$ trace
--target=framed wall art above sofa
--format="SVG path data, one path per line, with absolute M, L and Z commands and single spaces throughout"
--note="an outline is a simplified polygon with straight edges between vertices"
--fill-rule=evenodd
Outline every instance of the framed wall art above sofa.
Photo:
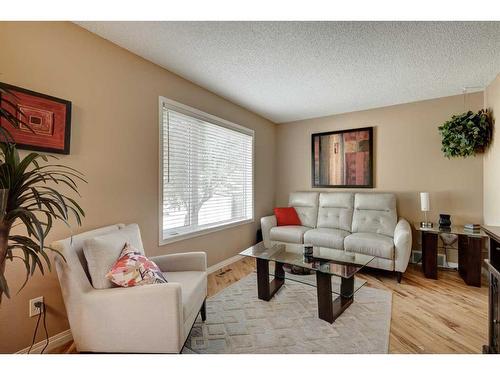
M 373 188 L 373 127 L 367 127 L 356 129 L 335 131 L 312 134 L 311 138 L 312 182 L 312 187 L 339 188 Z

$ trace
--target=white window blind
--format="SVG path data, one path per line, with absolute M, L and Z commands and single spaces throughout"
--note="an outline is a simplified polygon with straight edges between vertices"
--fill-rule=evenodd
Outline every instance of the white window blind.
M 173 105 L 170 101 L 162 100 L 161 105 L 161 173 L 162 196 L 161 219 L 161 242 L 169 242 L 223 227 L 253 220 L 253 131 L 177 103 Z

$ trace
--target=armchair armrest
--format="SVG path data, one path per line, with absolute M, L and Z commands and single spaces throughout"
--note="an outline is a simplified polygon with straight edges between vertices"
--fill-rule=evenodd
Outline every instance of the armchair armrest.
M 400 272 L 405 272 L 408 265 L 409 259 L 411 254 L 412 242 L 412 232 L 411 227 L 407 220 L 400 218 L 395 228 L 394 236 L 395 252 L 395 271 Z
M 183 327 L 184 323 L 181 289 L 180 283 L 167 283 L 147 285 L 129 288 L 114 288 L 90 291 L 82 296 L 82 302 L 79 308 L 80 319 L 77 321 L 81 327 L 77 332 L 86 332 L 78 340 L 81 351 L 108 352 L 179 353 L 185 340 Z M 133 339 L 141 337 L 141 340 Z
M 271 242 L 270 237 L 270 229 L 277 226 L 277 220 L 275 215 L 271 215 L 273 216 L 269 216 L 263 217 L 261 219 L 261 227 L 263 239 L 263 241 L 266 247 L 270 247 Z
M 152 257 L 150 259 L 157 264 L 160 269 L 164 272 L 191 271 L 207 271 L 207 260 L 205 252 L 189 252 L 187 253 L 182 253 L 163 255 Z

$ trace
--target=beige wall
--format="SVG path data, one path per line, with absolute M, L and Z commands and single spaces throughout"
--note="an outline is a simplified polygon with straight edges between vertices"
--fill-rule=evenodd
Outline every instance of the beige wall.
M 253 242 L 260 217 L 274 206 L 274 167 L 275 125 L 268 121 L 117 46 L 71 23 L 14 23 L 0 22 L 0 81 L 70 100 L 73 104 L 71 155 L 61 157 L 61 161 L 85 173 L 89 183 L 81 188 L 81 203 L 87 214 L 83 227 L 74 230 L 78 232 L 117 222 L 136 222 L 140 225 L 147 254 L 152 255 L 184 251 L 205 250 L 211 265 L 233 256 Z M 256 134 L 255 175 L 255 206 L 256 222 L 165 246 L 158 247 L 158 99 L 159 95 L 167 97 L 255 130 Z M 10 300 L 4 300 L 0 309 L 0 352 L 13 352 L 28 346 L 37 318 L 28 318 L 28 299 L 43 295 L 49 308 L 49 334 L 53 335 L 68 328 L 57 279 L 54 273 L 45 277 L 35 276 L 21 293 Z M 7 276 L 14 292 L 23 278 L 22 267 L 8 264 Z M 54 230 L 50 239 L 66 237 L 71 233 L 60 224 Z M 37 341 L 43 339 L 40 333 Z
M 484 223 L 490 225 L 500 226 L 500 140 L 498 131 L 494 131 L 492 144 L 490 146 L 484 157 L 484 162 L 483 166 L 484 170 L 484 208 Z M 493 116 L 498 119 L 500 112 L 500 73 L 496 78 L 485 90 L 484 95 L 485 108 L 492 110 Z
M 437 127 L 455 113 L 463 112 L 463 96 L 455 96 L 338 115 L 278 125 L 277 140 L 277 193 L 276 200 L 278 205 L 287 205 L 288 193 L 298 190 L 311 190 L 311 133 L 374 126 L 374 177 L 375 189 L 369 191 L 388 191 L 397 193 L 399 214 L 413 222 L 418 222 L 422 219 L 418 193 L 422 191 L 430 191 L 431 207 L 430 218 L 436 221 L 439 213 L 450 213 L 454 224 L 482 221 L 482 175 L 483 165 L 481 156 L 464 159 L 445 159 L 440 150 L 440 137 Z M 483 93 L 476 93 L 467 96 L 467 107 L 474 110 L 481 109 L 483 102 Z

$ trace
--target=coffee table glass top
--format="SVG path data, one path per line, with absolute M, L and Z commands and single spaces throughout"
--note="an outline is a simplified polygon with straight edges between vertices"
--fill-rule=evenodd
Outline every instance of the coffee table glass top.
M 362 268 L 370 263 L 375 258 L 372 256 L 323 247 L 313 247 L 313 253 L 312 257 L 304 257 L 304 245 L 296 244 L 278 244 L 268 248 L 261 242 L 241 252 L 240 255 L 252 257 L 296 266 L 311 270 L 345 278 L 349 278 L 353 276 Z

